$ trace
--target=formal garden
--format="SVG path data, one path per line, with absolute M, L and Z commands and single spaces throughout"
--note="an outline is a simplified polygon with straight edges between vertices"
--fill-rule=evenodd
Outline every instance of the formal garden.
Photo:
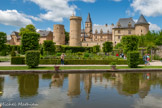
M 61 54 L 64 53 L 65 55 L 65 65 L 127 65 L 127 63 L 130 68 L 137 68 L 139 64 L 144 64 L 143 57 L 143 55 L 149 53 L 150 55 L 153 51 L 157 50 L 157 46 L 162 44 L 162 35 L 162 31 L 157 33 L 153 32 L 149 32 L 147 35 L 141 36 L 123 36 L 121 43 L 117 44 L 114 48 L 112 42 L 106 42 L 103 44 L 103 48 L 101 48 L 97 45 L 92 47 L 71 47 L 67 45 L 57 45 L 52 41 L 46 40 L 41 46 L 39 43 L 39 39 L 40 35 L 36 33 L 35 29 L 31 31 L 30 30 L 26 30 L 26 28 L 22 28 L 20 31 L 21 37 L 21 44 L 20 46 L 16 45 L 10 45 L 6 44 L 7 40 L 6 34 L 2 32 L 0 32 L 0 62 L 10 61 L 12 65 L 17 65 L 26 64 L 31 68 L 37 67 L 39 64 L 46 65 L 56 65 L 61 63 L 60 58 Z M 156 60 L 161 60 L 160 56 L 155 55 L 151 56 L 151 60 L 155 59 Z M 120 57 L 120 53 L 124 55 L 124 57 Z

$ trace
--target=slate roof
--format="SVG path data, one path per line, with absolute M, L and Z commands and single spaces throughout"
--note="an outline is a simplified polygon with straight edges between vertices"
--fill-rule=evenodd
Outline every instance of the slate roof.
M 128 24 L 131 23 L 133 29 L 135 27 L 135 23 L 133 19 L 131 18 L 120 18 L 115 27 L 116 28 L 118 28 L 118 24 L 122 25 L 121 26 L 120 28 L 128 28 Z
M 46 36 L 52 31 L 40 30 L 36 33 L 39 33 L 40 35 L 40 37 Z
M 111 32 L 112 34 L 112 30 L 113 26 L 111 25 L 94 25 L 93 28 L 93 33 L 94 35 L 97 29 L 97 31 L 99 35 L 102 28 L 103 34 L 104 34 L 108 33 L 108 30 L 110 34 Z
M 141 15 L 136 24 L 149 24 L 143 15 Z
M 91 23 L 92 21 L 90 15 L 90 13 L 88 13 L 88 16 L 86 22 Z

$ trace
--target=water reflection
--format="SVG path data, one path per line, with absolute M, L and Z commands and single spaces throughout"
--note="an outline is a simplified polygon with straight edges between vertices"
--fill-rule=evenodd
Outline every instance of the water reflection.
M 38 75 L 19 75 L 18 78 L 19 87 L 20 97 L 25 97 L 34 96 L 38 94 L 39 83 L 39 79 Z
M 4 95 L 3 94 L 4 81 L 4 77 L 2 76 L 0 76 L 0 96 Z
M 56 108 L 95 108 L 101 107 L 106 105 L 112 108 L 126 107 L 131 108 L 129 107 L 141 108 L 148 106 L 147 104 L 152 105 L 151 107 L 155 107 L 160 108 L 160 100 L 162 100 L 162 73 L 157 73 L 108 73 L 100 74 L 102 73 L 89 74 L 91 73 L 83 74 L 38 74 L 20 75 L 4 76 L 0 76 L 0 103 L 2 99 L 3 100 L 7 101 L 9 98 L 5 98 L 9 88 L 11 92 L 9 93 L 11 94 L 10 101 L 38 102 L 39 108 L 43 108 L 49 105 L 49 108 L 53 108 L 53 105 L 57 106 Z M 156 99 L 156 104 L 151 104 L 151 101 L 155 101 Z M 12 92 L 13 90 L 17 90 L 17 92 Z M 13 84 L 8 84 L 12 82 L 13 80 Z

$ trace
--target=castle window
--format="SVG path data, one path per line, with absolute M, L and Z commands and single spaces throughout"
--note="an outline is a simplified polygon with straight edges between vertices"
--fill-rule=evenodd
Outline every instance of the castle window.
M 142 29 L 141 32 L 142 34 Z
M 118 30 L 118 33 L 120 33 L 120 30 Z
M 120 36 L 118 36 L 118 39 L 120 39 Z
M 131 30 L 128 30 L 128 34 L 131 34 Z

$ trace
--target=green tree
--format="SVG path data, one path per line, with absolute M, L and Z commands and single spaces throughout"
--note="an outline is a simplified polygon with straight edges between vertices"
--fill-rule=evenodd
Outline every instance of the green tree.
M 123 47 L 122 43 L 118 43 L 115 47 L 115 49 L 122 49 Z
M 29 32 L 36 32 L 36 29 L 34 25 L 30 24 L 28 26 L 27 24 L 25 28 L 21 27 L 23 28 L 20 28 L 20 34 L 19 32 L 20 36 L 24 34 L 22 33 Z
M 0 50 L 1 52 L 4 48 L 5 44 L 7 41 L 7 37 L 6 33 L 2 32 L 0 32 Z
M 25 54 L 26 51 L 31 50 L 38 50 L 39 48 L 39 40 L 40 34 L 33 32 L 26 32 L 22 34 L 21 43 L 20 50 L 21 48 L 21 53 Z
M 122 42 L 121 40 L 123 46 L 124 54 L 127 54 L 128 51 L 137 51 L 138 50 L 139 40 L 138 36 L 123 36 L 122 38 Z
M 97 53 L 100 52 L 100 46 L 98 45 L 94 46 L 93 47 L 93 53 Z
M 65 30 L 65 43 L 68 44 L 69 42 L 69 32 L 66 32 Z
M 105 42 L 103 45 L 103 52 L 107 53 L 108 52 L 112 52 L 113 48 L 113 43 L 111 42 Z
M 44 51 L 48 53 L 46 54 L 50 54 L 51 55 L 55 53 L 55 48 L 56 50 L 55 45 L 55 43 L 54 42 L 50 40 L 46 40 L 45 42 L 44 40 L 43 47 Z

